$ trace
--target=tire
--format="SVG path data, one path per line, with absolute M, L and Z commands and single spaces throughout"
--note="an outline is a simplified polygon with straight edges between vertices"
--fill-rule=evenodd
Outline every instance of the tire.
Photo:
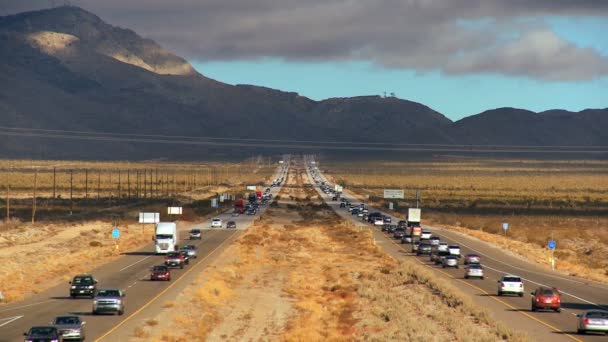
M 184 267 L 184 265 L 182 264 L 180 264 L 180 269 L 183 269 Z
M 469 277 L 467 276 L 465 276 L 464 279 L 469 279 Z
M 124 310 L 120 310 L 119 312 L 118 310 L 118 315 L 121 316 L 124 314 Z
M 502 296 L 502 292 L 500 291 L 498 291 L 497 294 L 497 296 Z
M 442 268 L 446 268 L 446 266 L 444 265 L 442 265 Z
M 92 315 L 97 315 L 98 313 L 96 311 L 92 311 Z
M 537 310 L 535 306 L 531 306 L 531 310 L 532 312 L 536 312 Z
M 486 279 L 482 276 L 481 279 L 482 280 Z
M 524 294 L 521 292 L 519 293 L 519 297 L 523 297 Z
M 577 329 L 577 333 L 580 334 L 585 334 L 587 333 L 583 330 L 579 329 Z
M 555 312 L 560 313 L 561 313 L 561 308 L 557 308 L 556 307 Z

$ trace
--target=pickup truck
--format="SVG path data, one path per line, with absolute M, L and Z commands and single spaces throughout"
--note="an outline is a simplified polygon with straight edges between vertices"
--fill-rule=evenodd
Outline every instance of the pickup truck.
M 177 252 L 171 252 L 170 254 L 169 252 L 165 258 L 165 265 L 169 267 L 178 267 L 182 270 L 184 268 L 185 260 L 184 256 L 181 253 Z

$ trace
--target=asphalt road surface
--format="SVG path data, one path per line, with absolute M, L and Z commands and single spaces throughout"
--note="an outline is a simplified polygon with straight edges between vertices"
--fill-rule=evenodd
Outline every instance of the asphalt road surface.
M 460 245 L 462 256 L 472 252 L 481 256 L 486 279 L 464 279 L 463 264 L 457 269 L 445 269 L 430 262 L 428 256 L 416 256 L 412 253 L 410 245 L 401 243 L 372 225 L 363 222 L 343 208 L 339 208 L 340 201 L 332 201 L 332 195 L 327 195 L 322 192 L 319 185 L 315 185 L 316 190 L 331 208 L 343 217 L 354 222 L 363 229 L 371 229 L 378 245 L 395 258 L 411 258 L 433 270 L 436 274 L 445 278 L 468 295 L 481 306 L 489 310 L 495 318 L 504 322 L 514 329 L 524 331 L 535 341 L 607 341 L 608 337 L 600 335 L 578 335 L 576 327 L 577 319 L 576 314 L 585 310 L 596 309 L 608 310 L 608 285 L 565 275 L 549 270 L 506 251 L 460 233 L 425 225 L 422 229 L 431 231 L 435 236 L 439 236 L 443 242 Z M 541 285 L 558 288 L 562 294 L 562 312 L 532 312 L 530 293 Z M 497 280 L 506 273 L 523 277 L 525 292 L 524 297 L 512 296 L 497 296 Z M 330 184 L 320 171 L 310 171 L 309 167 L 314 165 L 308 163 L 307 172 L 311 181 L 314 185 L 316 179 Z M 362 202 L 346 190 L 342 196 L 354 204 Z M 403 219 L 384 211 L 386 215 L 391 216 L 394 224 Z M 383 211 L 369 207 L 370 212 Z M 421 215 L 424 219 L 424 208 Z
M 57 315 L 73 314 L 80 315 L 86 323 L 86 340 L 113 341 L 126 341 L 135 327 L 141 325 L 141 317 L 148 315 L 152 316 L 161 309 L 164 302 L 174 299 L 198 274 L 220 254 L 223 248 L 237 237 L 261 215 L 267 206 L 260 206 L 260 211 L 255 216 L 243 215 L 234 218 L 230 212 L 216 215 L 223 220 L 223 228 L 210 228 L 210 221 L 192 225 L 177 224 L 180 236 L 179 245 L 192 244 L 197 246 L 199 257 L 190 260 L 190 264 L 183 269 L 171 269 L 171 282 L 149 281 L 149 271 L 152 266 L 164 263 L 164 257 L 155 255 L 153 242 L 138 251 L 127 252 L 121 257 L 89 272 L 99 281 L 98 288 L 119 288 L 124 290 L 126 294 L 125 300 L 126 306 L 124 315 L 92 315 L 92 299 L 73 299 L 69 297 L 69 283 L 58 285 L 20 302 L 0 306 L 0 341 L 23 341 L 23 333 L 34 325 L 47 325 Z M 193 228 L 203 229 L 201 240 L 188 240 L 188 231 Z M 277 172 L 274 178 L 285 177 L 288 167 L 286 163 Z M 237 229 L 225 229 L 227 220 L 236 221 Z M 276 196 L 280 190 L 280 186 L 271 189 L 271 193 Z

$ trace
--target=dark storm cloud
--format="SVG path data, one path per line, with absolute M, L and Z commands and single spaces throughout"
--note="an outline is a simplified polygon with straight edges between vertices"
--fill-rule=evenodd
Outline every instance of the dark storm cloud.
M 420 71 L 440 70 L 447 73 L 462 74 L 481 72 L 528 76 L 548 80 L 584 80 L 608 74 L 608 57 L 592 49 L 579 47 L 554 34 L 543 21 L 530 18 L 552 15 L 573 16 L 595 16 L 608 14 L 608 1 L 522 0 L 210 0 L 203 1 L 131 0 L 82 0 L 70 2 L 96 13 L 111 23 L 130 28 L 193 60 L 221 60 L 275 57 L 293 60 L 368 60 L 386 67 L 414 69 Z M 9 0 L 0 5 L 1 12 L 9 13 L 63 3 L 59 1 Z M 476 24 L 481 18 L 486 23 Z

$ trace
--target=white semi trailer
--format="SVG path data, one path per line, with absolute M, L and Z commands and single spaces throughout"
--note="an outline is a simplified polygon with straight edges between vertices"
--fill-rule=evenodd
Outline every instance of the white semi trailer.
M 156 224 L 155 241 L 156 254 L 166 254 L 170 252 L 176 251 L 178 248 L 178 237 L 177 226 L 175 222 L 160 222 Z

